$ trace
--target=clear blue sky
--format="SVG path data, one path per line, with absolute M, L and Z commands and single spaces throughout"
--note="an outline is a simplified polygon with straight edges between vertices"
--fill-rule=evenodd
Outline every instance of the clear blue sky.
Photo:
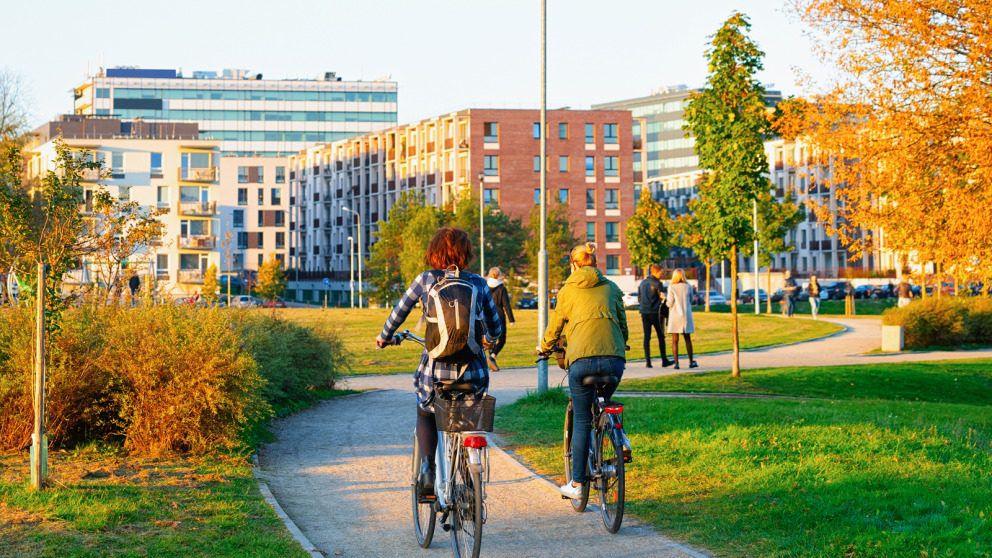
M 94 73 L 101 54 L 105 67 L 128 65 L 146 68 L 181 68 L 188 77 L 195 70 L 247 69 L 270 78 L 312 78 L 333 70 L 345 80 L 390 77 L 399 84 L 399 123 L 406 123 L 465 108 L 539 108 L 540 98 L 540 0 L 501 0 L 493 3 L 470 0 L 302 0 L 262 1 L 176 0 L 161 3 L 97 0 L 84 3 L 54 0 L 42 2 L 19 1 L 5 8 L 5 41 L 0 66 L 22 77 L 34 127 L 72 109 L 71 89 L 82 82 L 87 62 Z M 644 96 L 657 87 L 679 84 L 702 86 L 707 72 L 703 56 L 708 40 L 735 8 L 751 17 L 752 37 L 766 53 L 765 70 L 758 78 L 789 94 L 800 94 L 794 67 L 823 80 L 829 73 L 816 62 L 800 24 L 784 11 L 783 0 L 684 0 L 548 0 L 548 108 L 588 109 L 592 104 Z

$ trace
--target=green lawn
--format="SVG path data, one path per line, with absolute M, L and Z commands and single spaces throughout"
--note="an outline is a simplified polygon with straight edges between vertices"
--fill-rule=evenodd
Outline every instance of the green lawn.
M 896 305 L 898 299 L 891 298 L 887 299 L 855 299 L 855 317 L 876 317 L 881 315 L 883 311 Z M 821 300 L 819 315 L 844 317 L 845 311 L 845 300 Z M 794 313 L 801 316 L 811 316 L 811 304 L 807 301 L 796 303 Z M 730 305 L 711 305 L 711 312 L 730 313 Z M 754 304 L 739 304 L 738 308 L 741 313 L 754 313 Z M 785 309 L 777 302 L 772 304 L 772 314 L 783 314 Z M 766 301 L 761 304 L 760 312 L 766 313 L 768 308 Z M 703 306 L 693 308 L 697 311 L 701 311 Z
M 352 374 L 383 374 L 412 372 L 419 360 L 421 348 L 413 343 L 381 350 L 375 348 L 374 339 L 381 330 L 389 311 L 384 309 L 280 309 L 275 311 L 286 319 L 330 327 L 337 330 L 344 341 L 345 348 L 352 356 Z M 767 316 L 740 315 L 740 346 L 745 349 L 795 342 L 832 334 L 841 330 L 840 326 L 825 322 L 805 320 L 788 320 Z M 507 344 L 498 359 L 502 367 L 534 366 L 534 350 L 537 344 L 537 311 L 517 311 L 515 325 L 509 326 Z M 696 332 L 693 336 L 695 353 L 700 354 L 730 350 L 730 316 L 725 314 L 698 312 L 694 315 Z M 630 360 L 644 359 L 642 327 L 639 314 L 635 311 L 627 311 L 631 351 L 627 354 Z M 401 328 L 414 330 L 420 315 L 415 310 Z M 655 339 L 652 348 L 654 358 L 660 358 Z M 670 348 L 670 338 L 666 338 L 666 346 Z M 684 355 L 684 343 L 680 343 L 680 349 Z
M 307 556 L 260 494 L 248 463 L 243 459 L 138 459 L 99 450 L 77 453 L 54 452 L 49 460 L 52 486 L 38 493 L 29 489 L 25 480 L 30 478 L 26 454 L 0 456 L 0 556 L 71 556 L 75 557 L 134 556 L 180 557 L 195 556 Z
M 831 400 L 766 400 L 625 398 L 625 423 L 635 449 L 627 475 L 629 511 L 673 538 L 724 556 L 801 557 L 878 557 L 991 556 L 992 550 L 992 403 L 989 393 L 989 361 L 944 365 L 906 369 L 906 378 L 898 378 L 901 369 L 870 369 L 865 376 L 835 368 L 747 371 L 741 390 L 835 397 Z M 497 429 L 515 452 L 538 471 L 562 481 L 561 430 L 566 397 L 560 390 L 498 408 Z M 699 383 L 721 391 L 734 391 L 705 373 Z M 624 381 L 622 390 L 639 384 Z M 838 375 L 833 381 L 815 379 Z

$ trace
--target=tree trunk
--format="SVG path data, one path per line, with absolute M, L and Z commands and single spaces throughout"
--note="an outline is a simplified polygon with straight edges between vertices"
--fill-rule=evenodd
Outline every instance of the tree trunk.
M 712 258 L 707 260 L 706 269 L 706 279 L 705 302 L 705 311 L 708 312 L 710 311 L 710 300 L 709 291 L 711 276 L 711 268 L 713 264 Z
M 768 294 L 767 305 L 767 314 L 770 315 L 773 313 L 772 293 L 771 286 L 771 265 L 769 265 L 767 269 L 766 282 L 766 289 Z
M 731 329 L 733 353 L 732 362 L 732 377 L 740 377 L 739 350 L 738 321 L 738 316 L 737 299 L 738 295 L 737 284 L 737 246 L 733 243 L 730 254 L 732 287 L 731 290 Z M 758 304 L 756 291 L 756 299 L 755 303 Z

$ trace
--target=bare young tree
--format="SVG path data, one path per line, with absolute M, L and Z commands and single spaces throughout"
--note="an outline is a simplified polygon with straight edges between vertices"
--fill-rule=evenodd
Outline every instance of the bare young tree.
M 20 139 L 28 130 L 28 116 L 21 77 L 5 68 L 0 68 L 0 143 Z

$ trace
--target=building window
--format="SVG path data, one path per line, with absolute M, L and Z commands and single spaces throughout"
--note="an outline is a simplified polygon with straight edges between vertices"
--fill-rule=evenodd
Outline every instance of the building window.
M 168 254 L 158 254 L 156 260 L 156 276 L 161 279 L 163 278 L 168 279 L 169 275 Z
M 285 166 L 275 166 L 275 183 L 285 183 L 286 177 Z
M 264 205 L 264 189 L 262 188 L 258 188 L 257 191 L 257 204 L 260 205 Z
M 499 204 L 499 189 L 484 189 L 484 204 L 497 205 Z
M 585 144 L 595 144 L 595 125 L 591 123 L 585 123 Z
M 257 248 L 261 250 L 262 249 L 264 249 L 264 233 L 262 232 L 258 232 L 257 235 Z M 261 258 L 262 256 L 260 253 L 259 257 Z
M 238 205 L 247 205 L 248 201 L 247 188 L 238 188 Z
M 162 174 L 162 153 L 151 152 L 150 155 L 150 173 L 160 175 Z
M 259 184 L 263 182 L 264 169 L 260 166 L 238 166 L 238 183 L 257 183 Z
M 595 158 L 592 156 L 585 156 L 586 177 L 595 177 Z
M 620 259 L 619 255 L 606 255 L 606 275 L 620 275 L 619 263 Z
M 262 210 L 258 210 L 257 213 L 257 226 L 260 227 L 264 226 L 264 211 Z
M 605 222 L 605 242 L 609 243 L 614 242 L 619 242 L 619 222 Z
M 248 183 L 248 173 L 247 171 L 248 167 L 244 166 L 238 166 L 238 183 Z
M 271 205 L 277 206 L 281 204 L 281 188 L 272 188 L 270 191 L 270 197 Z
M 484 122 L 484 143 L 498 143 L 498 123 L 494 122 Z
M 608 123 L 603 125 L 604 135 L 604 144 L 618 144 L 617 129 L 617 123 Z
M 540 203 L 540 189 L 535 187 L 534 192 L 534 204 L 536 205 Z
M 244 228 L 244 210 L 240 209 L 235 209 L 232 213 L 232 228 Z
M 604 159 L 604 175 L 608 177 L 614 177 L 618 176 L 618 156 L 606 156 Z
M 569 168 L 569 156 L 559 156 L 559 172 L 568 172 Z
M 200 188 L 197 186 L 180 186 L 180 203 L 197 203 L 200 199 Z
M 112 152 L 111 157 L 111 172 L 116 175 L 117 174 L 122 174 L 124 171 L 124 154 L 121 152 Z
M 591 222 L 587 222 L 586 233 L 586 242 L 596 242 L 595 227 L 595 223 Z
M 604 205 L 604 209 L 609 210 L 614 209 L 619 209 L 618 195 L 619 189 L 606 189 L 605 192 Z
M 568 123 L 559 123 L 558 134 L 559 132 L 559 139 L 568 139 Z
M 237 232 L 237 249 L 243 250 L 247 249 L 248 241 L 248 232 Z
M 560 203 L 564 205 L 568 205 L 569 201 L 569 189 L 559 189 L 559 199 Z
M 586 189 L 586 210 L 596 210 L 595 199 L 595 189 Z
M 540 139 L 541 136 L 540 123 L 535 122 L 533 125 L 533 138 L 536 139 Z
M 280 231 L 275 233 L 275 249 L 285 249 L 285 232 Z
M 499 176 L 499 157 L 496 155 L 485 155 L 484 158 L 484 174 L 487 176 Z
M 264 261 L 264 256 L 261 252 L 257 257 L 258 266 L 260 269 L 262 265 L 263 267 Z M 260 241 L 259 246 L 261 249 L 261 243 Z
M 534 156 L 534 172 L 540 172 L 541 170 L 541 165 L 540 156 Z
M 169 186 L 157 186 L 157 203 L 159 207 L 166 207 L 170 205 L 169 192 Z
M 274 211 L 274 226 L 279 227 L 285 226 L 285 211 Z

